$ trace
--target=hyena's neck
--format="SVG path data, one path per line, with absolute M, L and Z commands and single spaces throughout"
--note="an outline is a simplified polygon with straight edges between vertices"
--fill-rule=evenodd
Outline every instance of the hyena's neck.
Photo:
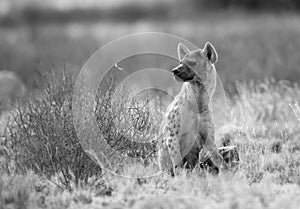
M 185 93 L 187 96 L 191 97 L 190 100 L 190 101 L 194 101 L 197 103 L 198 109 L 200 114 L 206 112 L 210 110 L 210 97 L 208 93 L 208 91 L 204 84 L 200 81 L 193 81 L 191 82 L 185 82 L 182 89 Z

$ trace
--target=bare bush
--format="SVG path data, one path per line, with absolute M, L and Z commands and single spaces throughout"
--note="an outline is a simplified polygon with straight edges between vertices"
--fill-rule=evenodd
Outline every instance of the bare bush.
M 157 134 L 162 115 L 162 106 L 155 106 L 155 102 L 157 102 L 149 93 L 150 90 L 144 92 L 140 92 L 140 95 L 133 95 L 127 90 L 126 86 L 118 86 L 118 81 L 114 73 L 107 75 L 102 84 L 99 88 L 97 94 L 95 112 L 97 124 L 102 133 L 104 138 L 111 148 L 121 154 L 122 156 L 137 159 L 141 159 L 147 163 L 152 160 L 156 152 L 156 142 L 155 138 Z
M 6 155 L 7 161 L 14 162 L 14 169 L 9 170 L 7 165 L 7 172 L 24 172 L 31 170 L 38 174 L 44 175 L 50 180 L 54 176 L 58 176 L 60 183 L 70 190 L 72 185 L 78 185 L 82 182 L 87 182 L 92 176 L 96 176 L 102 173 L 100 166 L 87 155 L 85 151 L 85 147 L 81 145 L 74 126 L 72 110 L 73 83 L 70 73 L 64 71 L 63 75 L 59 78 L 55 75 L 48 75 L 43 78 L 48 80 L 45 84 L 44 91 L 40 96 L 32 98 L 21 106 L 18 106 L 11 116 L 13 123 L 8 124 L 5 134 L 2 146 L 11 153 Z M 157 112 L 153 112 L 155 109 L 149 95 L 145 94 L 142 98 L 130 97 L 129 92 L 116 90 L 118 82 L 109 75 L 100 86 L 94 101 L 95 107 L 94 111 L 98 127 L 101 132 L 103 137 L 113 150 L 119 152 L 121 156 L 140 160 L 147 163 L 154 159 L 156 149 L 155 136 L 158 129 L 159 121 L 162 115 L 160 108 L 156 108 Z
M 44 175 L 49 179 L 57 173 L 62 173 L 60 181 L 66 188 L 70 188 L 71 183 L 77 185 L 81 182 L 86 182 L 90 176 L 101 173 L 100 167 L 87 156 L 80 145 L 75 132 L 72 122 L 72 98 L 73 84 L 69 73 L 64 73 L 61 79 L 49 76 L 45 76 L 44 80 L 49 79 L 52 81 L 46 83 L 45 88 L 41 96 L 31 99 L 21 106 L 17 107 L 15 112 L 12 115 L 14 123 L 8 125 L 4 143 L 4 147 L 12 151 L 13 155 L 11 158 L 15 161 L 17 172 L 24 172 L 28 170 L 32 170 L 36 173 Z

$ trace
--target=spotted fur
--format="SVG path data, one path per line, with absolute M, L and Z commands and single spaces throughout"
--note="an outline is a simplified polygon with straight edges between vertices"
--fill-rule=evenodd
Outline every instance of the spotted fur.
M 176 80 L 183 83 L 181 90 L 167 109 L 165 117 L 160 129 L 160 137 L 158 145 L 158 163 L 161 171 L 171 170 L 175 172 L 176 167 L 185 163 L 190 166 L 194 166 L 199 156 L 199 152 L 205 153 L 209 153 L 213 163 L 218 169 L 221 165 L 222 161 L 222 157 L 219 153 L 215 144 L 214 125 L 212 121 L 211 102 L 211 98 L 215 90 L 216 84 L 216 71 L 214 64 L 217 60 L 217 54 L 214 48 L 210 43 L 206 43 L 203 49 L 199 49 L 191 51 L 185 46 L 181 42 L 178 46 L 178 57 L 180 62 L 178 66 L 172 70 Z

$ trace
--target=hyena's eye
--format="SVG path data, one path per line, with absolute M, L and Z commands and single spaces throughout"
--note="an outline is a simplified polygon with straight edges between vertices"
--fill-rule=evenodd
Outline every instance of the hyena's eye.
M 192 67 L 196 66 L 197 63 L 194 61 L 187 60 L 186 63 L 188 66 Z

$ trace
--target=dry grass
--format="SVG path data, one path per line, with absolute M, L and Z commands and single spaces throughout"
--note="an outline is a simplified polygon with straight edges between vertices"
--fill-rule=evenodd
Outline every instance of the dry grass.
M 231 113 L 228 117 L 228 122 L 234 125 L 228 126 L 226 134 L 230 135 L 231 143 L 236 144 L 239 150 L 241 161 L 237 171 L 225 171 L 218 176 L 212 176 L 197 168 L 192 171 L 181 170 L 180 175 L 174 178 L 166 174 L 150 178 L 138 178 L 134 179 L 122 178 L 106 172 L 99 175 L 89 177 L 85 183 L 77 184 L 74 178 L 75 174 L 67 162 L 63 164 L 57 164 L 54 156 L 45 156 L 43 150 L 29 150 L 21 152 L 16 149 L 14 151 L 22 155 L 22 168 L 33 169 L 37 175 L 23 169 L 21 173 L 9 170 L 10 163 L 17 167 L 20 161 L 15 159 L 5 160 L 6 166 L 2 166 L 1 184 L 2 192 L 1 198 L 2 204 L 9 208 L 143 208 L 211 208 L 298 208 L 300 189 L 300 156 L 298 108 L 300 88 L 296 85 L 284 82 L 277 83 L 266 81 L 257 85 L 238 84 L 239 94 L 232 99 L 232 104 L 227 106 Z M 134 174 L 138 176 L 151 175 L 155 166 L 151 164 L 145 167 L 141 164 L 131 165 L 126 166 L 119 174 L 123 175 Z M 50 170 L 53 166 L 47 170 L 36 167 L 29 167 L 35 164 L 46 165 L 45 162 L 40 162 L 43 155 L 45 160 L 52 159 L 52 163 L 62 166 L 56 170 Z M 23 158 L 32 153 L 36 153 L 28 164 Z M 28 140 L 23 138 L 22 146 L 31 147 Z M 26 113 L 32 117 L 34 112 L 40 109 L 34 109 Z M 67 148 L 63 145 L 56 144 L 60 149 Z M 24 130 L 23 127 L 18 126 L 17 131 Z M 64 178 L 72 183 L 66 185 Z M 9 157 L 7 152 L 2 158 Z M 40 118 L 37 118 L 41 125 L 43 124 Z M 1 146 L 7 149 L 7 143 Z M 65 176 L 66 168 L 69 176 Z M 58 98 L 56 93 L 56 97 L 44 97 L 47 98 Z M 15 147 L 16 141 L 11 141 Z M 86 170 L 91 169 L 87 164 Z M 45 136 L 52 136 L 45 132 Z M 15 139 L 11 136 L 6 139 Z M 53 143 L 58 141 L 52 138 Z M 62 149 L 62 154 L 66 154 Z M 35 105 L 39 104 L 36 100 Z

